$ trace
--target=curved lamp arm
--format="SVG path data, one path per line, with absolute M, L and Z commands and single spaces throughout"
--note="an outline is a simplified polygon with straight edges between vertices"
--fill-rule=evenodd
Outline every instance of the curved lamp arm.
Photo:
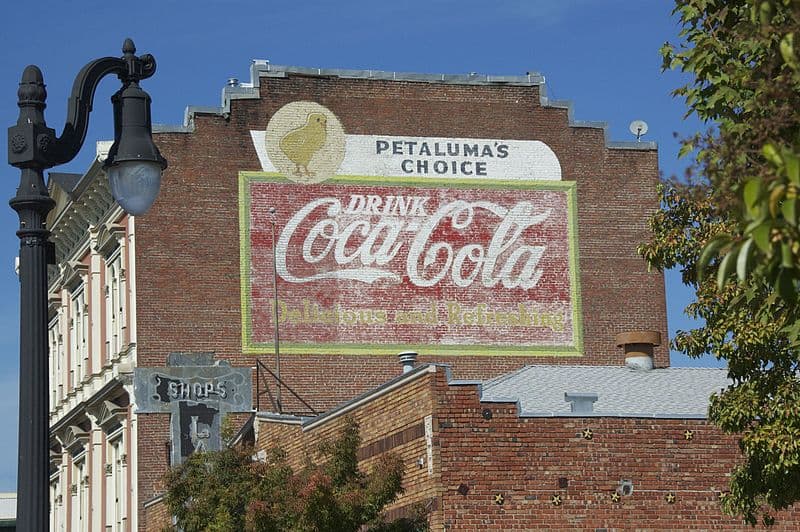
M 89 114 L 92 110 L 94 94 L 100 81 L 109 74 L 116 74 L 124 85 L 151 77 L 155 73 L 156 63 L 152 55 L 146 54 L 140 57 L 135 56 L 135 47 L 129 38 L 123 47 L 123 58 L 106 57 L 95 60 L 85 65 L 76 76 L 68 103 L 67 119 L 61 136 L 54 140 L 53 149 L 48 158 L 53 166 L 66 163 L 76 156 L 84 142 L 88 127 Z
M 123 90 L 132 83 L 151 77 L 156 72 L 156 60 L 149 53 L 137 58 L 133 41 L 127 38 L 122 47 L 123 57 L 106 57 L 95 60 L 83 67 L 76 77 L 68 103 L 67 119 L 61 136 L 56 139 L 54 130 L 47 127 L 43 114 L 47 94 L 45 90 L 41 72 L 35 65 L 25 68 L 18 93 L 20 114 L 17 125 L 9 129 L 9 163 L 20 168 L 48 168 L 68 162 L 76 156 L 84 142 L 88 127 L 89 115 L 92 109 L 94 95 L 100 81 L 109 74 L 116 74 L 122 82 Z
M 61 137 L 55 137 L 55 131 L 46 125 L 43 112 L 47 96 L 41 72 L 36 66 L 26 66 L 18 92 L 20 112 L 17 124 L 9 129 L 9 164 L 24 169 L 39 171 L 70 161 L 78 154 L 85 140 L 95 92 L 100 80 L 108 74 L 116 74 L 123 85 L 111 98 L 114 109 L 114 141 L 104 165 L 113 196 L 126 212 L 137 216 L 146 212 L 154 202 L 160 187 L 161 174 L 168 164 L 151 139 L 150 96 L 139 87 L 139 81 L 154 75 L 156 68 L 155 58 L 147 53 L 137 58 L 132 40 L 126 39 L 123 45 L 123 56 L 119 58 L 105 57 L 90 62 L 77 74 L 68 103 L 67 119 Z M 20 190 L 30 192 L 32 186 L 41 193 L 45 192 L 37 180 L 35 185 L 21 186 Z

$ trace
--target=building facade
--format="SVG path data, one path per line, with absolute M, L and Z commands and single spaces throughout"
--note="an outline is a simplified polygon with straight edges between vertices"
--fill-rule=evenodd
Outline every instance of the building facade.
M 135 290 L 134 219 L 126 216 L 113 200 L 106 180 L 97 162 L 86 175 L 55 174 L 49 187 L 57 205 L 49 220 L 58 263 L 50 272 L 50 325 L 49 329 L 51 449 L 51 530 L 131 530 L 137 520 L 133 484 L 136 478 L 136 416 L 131 407 L 132 373 L 135 361 L 136 330 L 135 323 Z M 101 145 L 98 155 L 102 157 L 109 146 Z
M 636 254 L 636 244 L 648 239 L 647 219 L 657 208 L 657 152 L 654 143 L 611 143 L 602 124 L 573 121 L 571 106 L 546 97 L 543 77 L 408 74 L 276 66 L 256 60 L 248 84 L 233 80 L 223 89 L 221 108 L 188 107 L 184 125 L 156 127 L 154 137 L 168 164 L 159 196 L 151 211 L 139 218 L 126 215 L 113 202 L 101 167 L 104 145 L 98 148 L 98 161 L 83 176 L 56 174 L 50 183 L 57 205 L 47 225 L 52 229 L 57 265 L 51 270 L 52 530 L 158 530 L 164 523 L 162 473 L 194 451 L 220 446 L 219 420 L 229 413 L 241 424 L 253 416 L 253 436 L 263 448 L 276 442 L 298 449 L 334 427 L 355 397 L 397 401 L 396 391 L 410 401 L 382 424 L 367 408 L 360 415 L 365 465 L 389 436 L 408 445 L 407 495 L 392 510 L 401 513 L 411 503 L 430 504 L 433 523 L 439 528 L 508 527 L 509 521 L 481 521 L 486 496 L 502 495 L 504 502 L 489 505 L 492 512 L 511 510 L 521 529 L 535 529 L 538 522 L 524 520 L 545 496 L 515 491 L 510 485 L 523 477 L 543 483 L 541 475 L 566 479 L 572 490 L 593 480 L 552 467 L 536 477 L 510 461 L 491 470 L 508 469 L 507 489 L 478 479 L 481 473 L 470 464 L 455 465 L 454 448 L 482 446 L 470 438 L 488 431 L 504 447 L 544 431 L 567 435 L 578 424 L 610 431 L 643 431 L 635 415 L 527 418 L 514 403 L 490 408 L 494 424 L 504 419 L 502 429 L 465 424 L 451 418 L 476 418 L 490 399 L 477 386 L 535 366 L 556 368 L 565 380 L 583 368 L 624 368 L 622 345 L 632 365 L 669 367 L 664 283 Z M 397 355 L 401 350 L 418 352 L 421 367 L 397 384 Z M 659 438 L 705 421 L 654 421 L 648 425 Z M 563 513 L 548 526 L 594 526 L 603 519 Z M 526 448 L 503 451 L 530 462 L 547 442 L 526 442 Z M 611 480 L 571 493 L 565 508 L 593 490 L 605 493 Z M 584 449 L 575 450 L 573 463 L 586 465 L 593 458 Z M 475 477 L 462 480 L 453 472 L 463 466 Z M 597 389 L 564 390 L 565 393 L 596 393 Z M 299 416 L 328 411 L 311 421 Z

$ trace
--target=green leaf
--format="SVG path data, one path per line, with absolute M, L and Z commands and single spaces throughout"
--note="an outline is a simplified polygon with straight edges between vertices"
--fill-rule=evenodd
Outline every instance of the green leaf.
M 762 188 L 762 183 L 760 179 L 754 178 L 746 182 L 743 189 L 743 198 L 749 215 L 754 218 L 758 216 L 760 210 L 758 207 L 758 202 L 761 196 Z
M 794 255 L 792 252 L 790 244 L 782 241 L 781 246 L 781 266 L 786 269 L 790 269 L 795 266 L 794 259 Z
M 738 279 L 742 282 L 746 280 L 749 268 L 754 261 L 756 251 L 753 247 L 753 238 L 746 240 L 739 251 L 737 261 L 737 270 L 736 270 Z
M 775 288 L 781 297 L 783 299 L 788 302 L 793 303 L 797 300 L 797 292 L 795 288 L 794 279 L 789 270 L 786 269 L 782 269 L 777 278 Z
M 795 152 L 788 151 L 783 154 L 783 158 L 786 169 L 787 176 L 792 184 L 800 186 L 800 159 Z
M 772 190 L 770 194 L 769 201 L 769 211 L 772 217 L 776 219 L 779 205 L 785 195 L 786 187 L 784 184 L 777 184 Z
M 722 246 L 726 244 L 730 241 L 730 236 L 726 234 L 719 234 L 710 240 L 703 249 L 697 263 L 697 270 L 698 278 L 702 280 L 704 277 L 709 264 L 717 255 Z
M 791 199 L 787 197 L 783 201 L 781 207 L 781 211 L 785 219 L 789 224 L 793 226 L 797 226 L 797 198 L 793 198 Z
M 792 69 L 797 70 L 798 64 L 794 49 L 794 33 L 792 32 L 785 35 L 780 42 L 780 53 L 786 64 Z
M 749 234 L 754 242 L 763 253 L 769 254 L 771 250 L 770 236 L 771 230 L 771 224 L 766 221 L 764 221 L 751 230 Z
M 772 142 L 763 145 L 762 152 L 766 159 L 771 162 L 774 166 L 779 167 L 783 164 L 781 156 L 778 150 Z
M 727 278 L 732 274 L 736 266 L 738 253 L 740 249 L 739 247 L 733 247 L 725 256 L 721 261 L 717 276 L 717 283 L 718 289 L 722 289 L 726 283 Z

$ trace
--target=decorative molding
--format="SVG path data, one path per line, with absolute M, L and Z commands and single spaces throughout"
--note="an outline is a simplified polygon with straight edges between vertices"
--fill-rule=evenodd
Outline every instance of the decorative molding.
M 51 232 L 51 239 L 56 249 L 56 260 L 58 264 L 77 258 L 88 250 L 92 237 L 89 229 L 100 225 L 110 219 L 117 219 L 121 210 L 113 199 L 101 162 L 95 161 L 72 191 L 67 191 L 68 199 L 58 211 L 52 211 L 47 221 Z M 56 282 L 57 273 L 52 269 L 50 275 L 50 283 Z
M 126 228 L 122 225 L 111 222 L 107 222 L 98 226 L 97 236 L 96 238 L 97 242 L 96 246 L 97 252 L 107 256 L 114 252 L 120 245 L 120 238 L 124 238 L 126 233 Z
M 50 449 L 49 457 L 50 467 L 56 469 L 60 467 L 63 461 L 63 458 L 61 452 L 57 452 Z
M 75 425 L 71 425 L 66 428 L 62 441 L 64 448 L 74 456 L 85 450 L 90 437 L 89 433 L 85 431 L 80 427 Z
M 76 287 L 84 282 L 84 277 L 88 275 L 89 269 L 88 265 L 75 260 L 71 260 L 61 264 L 62 287 Z
M 101 402 L 95 410 L 95 414 L 98 424 L 106 433 L 110 433 L 122 425 L 127 418 L 127 407 L 122 407 L 111 401 L 106 400 Z

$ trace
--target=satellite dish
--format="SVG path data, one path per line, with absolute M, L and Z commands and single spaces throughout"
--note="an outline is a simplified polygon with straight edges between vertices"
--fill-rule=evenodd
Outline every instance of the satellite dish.
M 638 142 L 640 139 L 640 137 L 647 133 L 648 129 L 647 123 L 641 120 L 634 120 L 629 124 L 629 129 L 636 137 Z

